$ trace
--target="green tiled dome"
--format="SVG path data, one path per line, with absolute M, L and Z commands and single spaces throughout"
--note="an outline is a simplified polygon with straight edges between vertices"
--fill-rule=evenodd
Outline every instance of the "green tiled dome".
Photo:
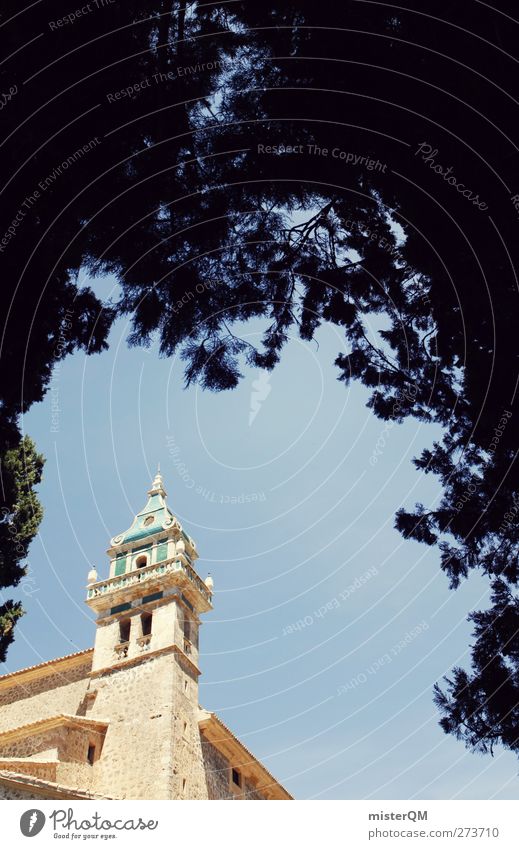
M 127 543 L 142 540 L 147 537 L 179 525 L 165 501 L 167 494 L 164 488 L 162 475 L 158 472 L 148 493 L 148 499 L 146 505 L 135 517 L 132 524 L 128 530 L 112 539 L 110 544 L 117 546 Z

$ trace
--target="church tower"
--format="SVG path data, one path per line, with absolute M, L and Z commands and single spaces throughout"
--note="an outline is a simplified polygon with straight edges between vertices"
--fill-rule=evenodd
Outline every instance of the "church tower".
M 203 798 L 206 793 L 198 726 L 198 642 L 200 615 L 212 609 L 212 579 L 202 581 L 194 567 L 198 556 L 195 543 L 168 507 L 162 477 L 159 471 L 152 484 L 145 506 L 135 517 L 129 529 L 113 538 L 108 552 L 110 563 L 109 578 L 99 581 L 95 570 L 88 574 L 87 604 L 96 614 L 96 634 L 90 683 L 85 702 L 85 715 L 93 719 L 110 717 L 110 731 L 103 743 L 103 755 L 98 764 L 98 785 L 101 792 L 121 798 Z M 94 748 L 90 756 L 96 761 L 101 755 Z M 149 724 L 154 729 L 152 734 L 142 732 Z
M 212 609 L 212 578 L 203 581 L 196 572 L 197 550 L 194 542 L 168 507 L 162 476 L 157 472 L 143 509 L 135 516 L 129 529 L 110 541 L 108 578 L 99 581 L 95 568 L 89 572 L 86 602 L 96 616 L 95 646 L 0 677 L 0 799 L 256 799 L 291 799 L 289 793 L 214 712 L 200 708 L 198 695 L 199 665 L 199 629 L 202 616 Z

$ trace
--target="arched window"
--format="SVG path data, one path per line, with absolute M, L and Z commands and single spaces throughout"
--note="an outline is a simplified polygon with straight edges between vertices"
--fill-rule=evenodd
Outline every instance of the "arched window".
M 139 569 L 144 568 L 147 564 L 147 556 L 145 555 L 140 555 L 140 556 L 136 558 L 135 565 L 137 569 Z

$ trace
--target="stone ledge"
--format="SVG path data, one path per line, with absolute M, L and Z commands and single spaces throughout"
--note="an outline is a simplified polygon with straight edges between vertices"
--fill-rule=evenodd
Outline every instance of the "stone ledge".
M 6 757 L 0 757 L 0 772 L 10 772 L 38 778 L 45 780 L 52 780 L 56 778 L 59 761 L 55 760 L 33 760 L 28 758 Z
M 0 770 L 0 783 L 19 791 L 26 792 L 41 796 L 42 799 L 75 799 L 98 800 L 111 800 L 114 798 L 105 796 L 77 788 L 73 788 L 47 781 L 8 771 Z
M 187 665 L 193 673 L 198 677 L 202 674 L 200 670 L 177 644 L 172 645 L 151 651 L 142 653 L 107 666 L 96 669 L 92 669 L 88 676 L 92 679 L 112 672 L 115 670 L 127 668 L 147 661 L 158 656 L 171 653 L 175 653 L 179 655 L 179 659 Z
M 0 746 L 20 738 L 25 738 L 55 728 L 64 726 L 89 731 L 95 730 L 101 733 L 105 732 L 110 722 L 102 720 L 89 718 L 70 714 L 59 714 L 51 717 L 39 720 L 0 732 Z

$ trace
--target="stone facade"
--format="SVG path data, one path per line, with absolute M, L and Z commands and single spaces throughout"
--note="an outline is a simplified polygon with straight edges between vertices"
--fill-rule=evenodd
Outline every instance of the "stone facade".
M 109 578 L 98 582 L 96 572 L 90 573 L 87 602 L 97 614 L 95 648 L 0 678 L 0 798 L 223 799 L 291 799 L 288 793 L 214 715 L 200 709 L 198 701 L 198 636 L 201 614 L 211 609 L 212 581 L 203 582 L 193 568 L 197 548 L 168 509 L 160 474 L 153 483 L 148 502 L 129 530 L 111 540 Z
M 27 671 L 0 677 L 0 732 L 28 723 L 49 717 L 59 713 L 83 714 L 82 704 L 88 684 L 92 663 L 92 649 L 79 654 L 73 662 L 69 660 L 64 662 L 56 661 L 51 665 L 45 664 L 38 668 L 39 672 Z
M 241 787 L 236 786 L 233 790 L 231 773 L 232 763 L 212 743 L 202 738 L 202 753 L 207 785 L 207 798 L 215 800 L 238 800 L 242 799 L 255 800 L 261 800 L 266 798 L 257 791 L 247 778 L 243 777 Z
M 12 786 L 12 784 L 5 782 L 0 782 L 0 800 L 41 800 L 41 795 L 37 795 L 21 787 Z
M 92 673 L 90 685 L 93 696 L 87 717 L 109 717 L 109 724 L 101 757 L 94 767 L 96 774 L 96 789 L 105 795 L 120 798 L 151 798 L 156 799 L 187 798 L 204 798 L 203 776 L 199 766 L 201 758 L 197 756 L 195 741 L 197 684 L 189 667 L 181 661 L 176 651 L 172 650 L 106 671 Z M 190 788 L 188 796 L 186 792 L 188 779 Z

